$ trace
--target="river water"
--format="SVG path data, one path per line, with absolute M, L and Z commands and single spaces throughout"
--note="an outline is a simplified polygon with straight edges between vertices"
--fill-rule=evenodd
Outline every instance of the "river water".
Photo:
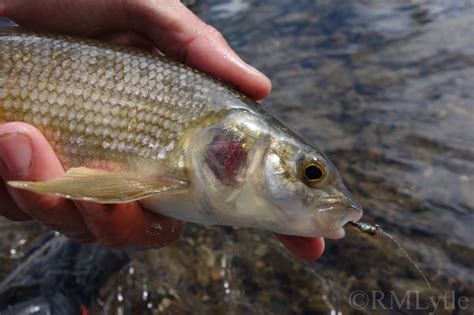
M 349 228 L 343 240 L 328 240 L 325 255 L 316 262 L 302 262 L 285 251 L 270 233 L 217 227 L 204 227 L 188 224 L 183 237 L 175 244 L 162 249 L 130 254 L 130 259 L 108 277 L 87 306 L 93 314 L 189 314 L 427 314 L 430 301 L 444 298 L 449 302 L 436 308 L 436 314 L 474 314 L 474 32 L 474 2 L 467 0 L 352 0 L 291 1 L 287 0 L 242 0 L 222 1 L 200 0 L 190 3 L 191 9 L 222 32 L 232 46 L 247 61 L 269 75 L 273 83 L 273 92 L 263 105 L 321 147 L 335 163 L 349 188 L 365 209 L 364 221 L 379 224 L 396 238 L 425 272 L 433 287 L 430 291 L 421 277 L 396 246 L 384 237 L 363 235 Z M 45 231 L 34 224 L 19 225 L 2 221 L 0 235 L 0 274 L 5 276 Z M 471 303 L 450 303 L 449 296 L 458 302 L 461 297 Z M 401 300 L 411 294 L 411 302 Z M 393 296 L 401 303 L 393 303 Z

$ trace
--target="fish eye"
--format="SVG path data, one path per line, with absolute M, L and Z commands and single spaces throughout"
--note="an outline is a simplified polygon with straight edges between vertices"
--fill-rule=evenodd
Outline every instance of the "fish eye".
M 320 183 L 325 177 L 326 173 L 324 165 L 323 165 L 318 161 L 313 160 L 309 160 L 302 163 L 301 170 L 302 176 L 305 183 L 310 186 L 313 186 Z

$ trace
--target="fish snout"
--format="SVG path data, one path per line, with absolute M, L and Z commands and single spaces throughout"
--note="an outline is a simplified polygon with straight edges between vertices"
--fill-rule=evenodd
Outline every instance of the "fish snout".
M 339 201 L 344 208 L 345 206 L 347 213 L 347 220 L 355 222 L 359 221 L 363 214 L 363 210 L 362 206 L 358 203 L 352 195 L 344 185 L 343 184 L 340 188 Z
M 318 209 L 316 217 L 319 225 L 325 232 L 325 237 L 334 238 L 341 238 L 345 235 L 343 227 L 350 221 L 355 222 L 359 221 L 363 214 L 363 209 L 348 192 L 346 189 L 340 197 L 336 201 L 333 199 L 330 205 L 324 208 Z
M 349 205 L 348 210 L 349 213 L 348 216 L 349 221 L 356 222 L 360 220 L 363 214 L 363 210 L 361 206 L 357 203 Z

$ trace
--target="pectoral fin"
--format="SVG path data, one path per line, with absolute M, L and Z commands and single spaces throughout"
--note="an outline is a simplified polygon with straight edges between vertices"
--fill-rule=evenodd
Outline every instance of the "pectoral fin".
M 177 180 L 164 182 L 143 180 L 124 173 L 111 172 L 83 167 L 72 168 L 63 175 L 54 179 L 42 182 L 20 181 L 13 181 L 7 182 L 10 186 L 35 192 L 49 194 L 75 200 L 92 201 L 102 203 L 123 203 L 142 199 L 152 195 L 170 191 L 182 189 L 186 186 L 185 182 Z

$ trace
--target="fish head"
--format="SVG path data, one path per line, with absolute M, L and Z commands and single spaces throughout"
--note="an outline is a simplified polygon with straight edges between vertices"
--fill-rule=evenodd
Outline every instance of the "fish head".
M 344 236 L 343 226 L 350 221 L 358 221 L 362 215 L 362 208 L 355 200 L 345 186 L 335 166 L 324 154 L 312 146 L 295 141 L 281 141 L 282 137 L 278 137 L 270 146 L 262 162 L 261 184 L 265 197 L 274 207 L 276 211 L 280 211 L 287 218 L 285 230 L 280 231 L 288 234 L 308 236 L 322 236 L 330 238 L 340 238 Z
M 282 234 L 304 236 L 321 236 L 331 238 L 340 238 L 344 236 L 343 226 L 349 221 L 358 221 L 362 215 L 362 209 L 345 187 L 335 167 L 328 158 L 298 135 L 273 118 L 244 111 L 235 111 L 216 123 L 193 134 L 188 150 L 190 182 L 192 193 L 195 198 L 195 207 L 205 209 L 201 218 L 193 218 L 193 222 L 219 224 L 264 229 Z

